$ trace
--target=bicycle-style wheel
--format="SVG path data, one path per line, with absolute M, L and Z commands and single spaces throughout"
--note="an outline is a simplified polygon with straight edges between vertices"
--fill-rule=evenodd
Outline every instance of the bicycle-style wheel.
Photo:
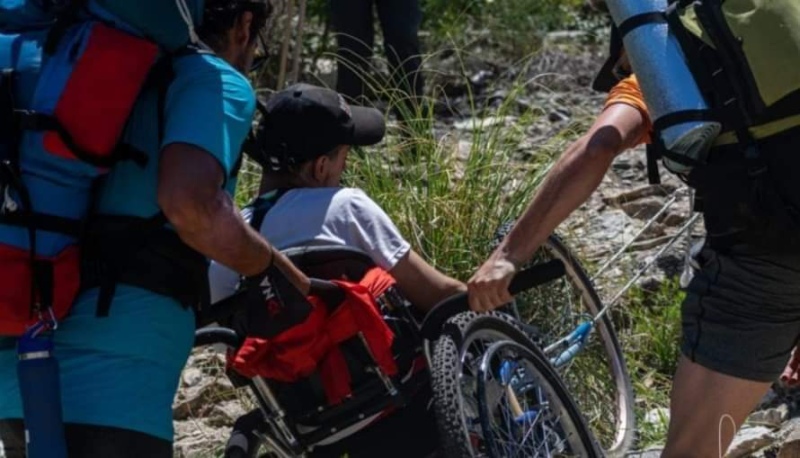
M 530 262 L 537 263 L 558 259 L 564 263 L 566 276 L 516 296 L 512 309 L 521 322 L 530 324 L 536 335 L 537 342 L 545 350 L 577 329 L 581 323 L 594 322 L 584 346 L 577 354 L 564 358 L 566 348 L 552 348 L 544 353 L 553 362 L 563 357 L 556 365 L 557 370 L 607 456 L 612 457 L 621 457 L 632 447 L 635 437 L 634 396 L 624 358 L 611 319 L 606 315 L 596 320 L 603 306 L 588 276 L 578 260 L 557 236 L 551 236 Z
M 541 352 L 513 322 L 509 316 L 501 313 L 480 314 L 466 312 L 451 318 L 444 327 L 442 335 L 434 345 L 432 367 L 434 406 L 441 434 L 442 450 L 446 458 L 483 457 L 495 458 L 534 457 L 601 457 L 593 438 L 578 409 L 555 371 Z

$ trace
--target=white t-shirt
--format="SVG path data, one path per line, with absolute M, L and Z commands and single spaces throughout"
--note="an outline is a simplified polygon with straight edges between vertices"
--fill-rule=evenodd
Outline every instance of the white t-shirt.
M 377 265 L 390 271 L 401 258 L 408 253 L 411 247 L 385 212 L 361 190 L 352 188 L 298 188 L 286 192 L 268 212 L 260 228 L 260 233 L 279 250 L 300 246 L 321 245 L 342 245 L 359 249 L 368 254 Z M 235 272 L 212 261 L 209 274 L 212 304 L 231 295 L 235 292 L 239 277 Z M 248 222 L 252 214 L 246 209 L 242 214 Z

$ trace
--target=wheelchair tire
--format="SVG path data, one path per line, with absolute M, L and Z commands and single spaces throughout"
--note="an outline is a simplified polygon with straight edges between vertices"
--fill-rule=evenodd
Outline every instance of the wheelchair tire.
M 611 316 L 607 314 L 595 321 L 588 345 L 570 363 L 556 369 L 586 418 L 588 424 L 608 458 L 622 458 L 635 444 L 634 393 L 625 361 Z M 558 235 L 552 234 L 530 260 L 537 263 L 558 259 L 564 263 L 566 273 L 563 278 L 517 295 L 509 312 L 514 315 L 531 337 L 544 349 L 576 328 L 579 323 L 595 318 L 605 306 L 580 261 Z M 514 224 L 506 224 L 497 230 L 495 244 L 501 242 Z M 586 384 L 585 380 L 594 380 L 592 387 Z M 552 360 L 555 355 L 548 351 L 547 356 Z
M 488 344 L 503 342 L 521 347 L 528 372 L 546 388 L 548 402 L 556 406 L 560 415 L 556 420 L 572 455 L 589 458 L 602 456 L 596 443 L 581 414 L 558 375 L 542 353 L 507 314 L 493 312 L 485 314 L 464 312 L 448 320 L 439 339 L 434 343 L 432 366 L 432 382 L 435 412 L 442 442 L 442 450 L 444 458 L 505 457 L 508 453 L 499 454 L 493 450 L 491 437 L 495 435 L 495 431 L 486 432 L 487 418 L 479 412 L 486 412 L 486 406 L 481 407 L 478 390 L 478 369 L 475 365 L 482 355 L 469 353 L 471 343 Z M 517 456 L 534 456 L 549 457 L 551 454 L 533 455 L 528 451 Z M 476 382 L 470 385 L 471 378 Z

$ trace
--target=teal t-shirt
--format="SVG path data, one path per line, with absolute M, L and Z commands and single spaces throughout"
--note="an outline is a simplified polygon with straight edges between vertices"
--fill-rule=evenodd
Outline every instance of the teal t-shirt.
M 64 421 L 130 429 L 171 440 L 173 435 L 171 407 L 181 371 L 191 350 L 195 322 L 192 311 L 183 308 L 174 300 L 137 288 L 119 285 L 108 317 L 96 318 L 97 290 L 87 291 L 79 297 L 72 311 L 56 332 L 56 356 L 60 364 Z M 250 128 L 256 98 L 247 79 L 220 58 L 209 54 L 194 54 L 178 58 L 174 64 L 175 75 L 165 99 L 163 139 L 159 145 L 159 130 L 156 90 L 142 94 L 129 121 L 125 140 L 146 153 L 150 159 L 144 168 L 131 162 L 119 163 L 110 172 L 100 194 L 99 209 L 100 213 L 149 217 L 158 212 L 157 189 L 159 153 L 164 146 L 177 142 L 190 144 L 205 150 L 219 162 L 227 178 L 224 188 L 232 193 L 236 184 L 232 172 L 239 160 L 242 144 Z M 17 383 L 15 343 L 13 339 L 0 339 L 0 419 L 21 418 L 22 412 Z

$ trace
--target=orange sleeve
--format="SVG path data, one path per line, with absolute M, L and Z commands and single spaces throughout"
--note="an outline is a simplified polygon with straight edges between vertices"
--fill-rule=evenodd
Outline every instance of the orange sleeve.
M 608 95 L 603 110 L 614 104 L 622 103 L 633 107 L 640 111 L 646 124 L 646 132 L 637 143 L 651 143 L 652 124 L 648 109 L 645 103 L 641 89 L 635 75 L 632 75 L 619 82 L 616 86 L 612 88 Z

